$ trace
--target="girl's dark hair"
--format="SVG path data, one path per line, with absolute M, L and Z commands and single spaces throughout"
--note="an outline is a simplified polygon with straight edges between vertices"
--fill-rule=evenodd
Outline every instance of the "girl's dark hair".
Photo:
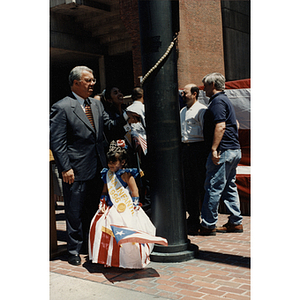
M 106 85 L 108 86 L 106 87 L 104 95 L 106 100 L 111 99 L 112 99 L 111 94 L 112 89 L 115 87 L 117 87 L 117 85 L 113 85 L 109 84 L 110 85 Z
M 125 164 L 124 167 L 127 167 L 128 156 L 127 151 L 125 147 L 118 146 L 117 141 L 112 141 L 109 146 L 109 151 L 108 149 L 107 156 L 108 162 L 112 161 L 113 162 L 117 161 L 118 159 L 121 163 L 122 160 L 125 160 Z M 125 142 L 123 140 L 124 144 L 125 146 Z

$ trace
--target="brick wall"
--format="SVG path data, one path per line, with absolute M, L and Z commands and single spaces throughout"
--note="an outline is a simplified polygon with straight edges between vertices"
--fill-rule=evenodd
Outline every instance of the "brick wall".
M 140 38 L 139 21 L 138 0 L 119 0 L 120 6 L 120 15 L 125 27 L 128 31 L 131 37 L 132 43 L 133 68 L 134 83 L 135 87 L 140 85 L 138 77 L 143 75 L 142 72 L 142 61 L 141 57 Z
M 224 74 L 224 63 L 223 46 L 222 29 L 221 6 L 220 0 L 179 0 L 180 22 L 180 29 L 178 41 L 178 82 L 179 88 L 183 88 L 188 83 L 194 83 L 198 85 L 202 85 L 202 78 L 207 74 L 213 72 L 219 72 Z
M 178 84 L 179 88 L 183 88 L 188 83 L 194 83 L 198 85 L 202 85 L 202 79 L 207 73 L 216 72 L 225 73 L 224 68 L 223 41 L 222 33 L 221 0 L 179 0 L 180 28 L 177 51 L 178 53 Z M 138 76 L 142 76 L 142 68 L 140 44 L 139 19 L 138 8 L 138 0 L 119 0 L 121 18 L 132 39 L 133 71 L 134 69 L 134 84 L 139 86 L 139 81 Z

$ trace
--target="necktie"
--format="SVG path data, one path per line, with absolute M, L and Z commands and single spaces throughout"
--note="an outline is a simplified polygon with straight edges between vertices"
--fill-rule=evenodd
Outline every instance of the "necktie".
M 85 101 L 85 113 L 93 127 L 95 129 L 93 118 L 91 108 L 88 101 L 86 99 Z

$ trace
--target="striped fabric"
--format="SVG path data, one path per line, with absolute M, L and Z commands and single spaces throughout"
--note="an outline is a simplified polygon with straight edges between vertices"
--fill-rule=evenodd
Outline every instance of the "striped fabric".
M 93 127 L 95 130 L 95 127 L 92 114 L 91 108 L 87 100 L 85 100 L 85 113 Z
M 122 213 L 118 212 L 114 205 L 107 209 L 103 214 L 98 211 L 91 222 L 89 237 L 89 257 L 92 262 L 108 266 L 135 269 L 145 268 L 150 262 L 150 254 L 155 244 L 145 242 L 141 243 L 137 240 L 119 244 L 118 243 L 112 230 L 112 226 L 127 226 L 127 222 L 122 217 Z M 146 234 L 153 236 L 153 239 L 160 238 L 155 236 L 156 229 L 141 207 L 138 211 L 135 211 L 134 215 L 129 217 L 134 220 L 135 226 L 134 226 L 137 230 L 142 231 Z
M 141 122 L 137 123 L 131 124 L 131 135 L 133 139 L 136 143 L 136 146 L 140 145 L 145 155 L 147 154 L 147 140 L 145 128 L 143 127 Z

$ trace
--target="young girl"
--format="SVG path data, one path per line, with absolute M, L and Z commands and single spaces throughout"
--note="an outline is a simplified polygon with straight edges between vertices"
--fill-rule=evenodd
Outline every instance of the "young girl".
M 128 268 L 144 268 L 150 261 L 149 256 L 154 246 L 153 242 L 168 246 L 166 239 L 155 236 L 156 229 L 139 204 L 139 196 L 135 178 L 138 174 L 137 169 L 126 168 L 127 156 L 125 140 L 111 141 L 107 156 L 109 169 L 104 168 L 101 172 L 104 187 L 102 193 L 98 210 L 91 223 L 89 241 L 89 256 L 93 263 L 103 264 L 106 266 L 110 266 Z

